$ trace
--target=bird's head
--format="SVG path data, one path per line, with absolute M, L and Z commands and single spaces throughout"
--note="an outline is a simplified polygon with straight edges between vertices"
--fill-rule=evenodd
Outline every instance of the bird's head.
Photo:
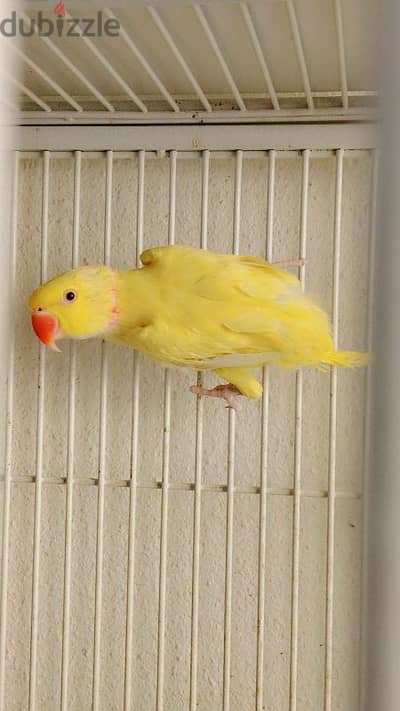
M 103 335 L 116 326 L 119 318 L 117 279 L 116 272 L 107 267 L 101 266 L 87 266 L 72 270 L 56 277 L 36 289 L 32 294 L 29 301 L 34 332 L 43 343 L 54 350 L 59 350 L 54 342 L 63 338 L 84 339 Z

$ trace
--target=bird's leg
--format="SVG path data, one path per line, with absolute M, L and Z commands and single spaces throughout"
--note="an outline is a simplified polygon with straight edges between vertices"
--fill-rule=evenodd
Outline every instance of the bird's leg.
M 301 267 L 305 265 L 306 261 L 305 259 L 299 259 L 295 260 L 289 260 L 285 261 L 273 262 L 273 265 L 278 267 L 279 268 L 288 268 Z
M 206 396 L 223 398 L 226 402 L 228 407 L 236 410 L 238 406 L 237 395 L 241 395 L 241 393 L 235 385 L 228 383 L 226 384 L 221 384 L 210 389 L 204 388 L 198 385 L 194 385 L 190 387 L 190 391 L 194 394 L 200 397 Z

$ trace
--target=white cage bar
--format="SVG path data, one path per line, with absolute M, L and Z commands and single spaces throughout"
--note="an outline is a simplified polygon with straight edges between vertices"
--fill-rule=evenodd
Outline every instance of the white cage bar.
M 125 674 L 124 679 L 124 711 L 130 711 L 132 704 L 132 682 L 133 656 L 133 622 L 134 608 L 133 604 L 135 563 L 135 538 L 137 482 L 138 456 L 139 432 L 139 406 L 140 384 L 140 357 L 135 352 L 133 362 L 133 392 L 132 423 L 131 469 L 130 488 L 129 515 L 128 564 L 128 570 L 126 622 Z M 143 247 L 144 188 L 145 180 L 145 151 L 139 151 L 137 204 L 137 235 L 136 266 L 138 267 L 140 262 L 139 258 Z
M 107 428 L 107 402 L 108 380 L 108 355 L 107 344 L 103 342 L 101 358 L 101 384 L 100 407 L 99 411 L 100 423 L 98 478 L 96 564 L 95 599 L 94 642 L 93 671 L 93 694 L 92 698 L 93 710 L 97 711 L 99 707 L 100 664 L 102 621 L 103 577 L 104 539 L 104 517 L 105 495 Z M 107 151 L 105 198 L 104 263 L 110 267 L 111 255 L 111 218 L 112 196 L 113 164 L 113 151 Z
M 319 57 L 315 59 L 314 50 L 315 38 L 302 32 L 300 28 L 312 25 L 312 9 L 291 0 L 281 0 L 277 3 L 286 11 L 276 16 L 276 0 L 229 3 L 216 9 L 211 2 L 196 2 L 184 12 L 192 12 L 195 18 L 192 47 L 188 53 L 186 33 L 176 25 L 171 2 L 156 7 L 145 2 L 118 8 L 117 13 L 107 8 L 103 11 L 106 18 L 120 21 L 120 40 L 140 64 L 141 73 L 146 79 L 146 92 L 137 92 L 129 75 L 124 76 L 114 67 L 111 45 L 80 36 L 88 54 L 94 54 L 98 64 L 97 71 L 89 62 L 81 67 L 67 49 L 67 43 L 60 44 L 47 37 L 41 37 L 41 44 L 70 70 L 74 89 L 68 92 L 48 75 L 40 52 L 29 57 L 23 48 L 29 47 L 29 37 L 22 39 L 21 48 L 12 48 L 55 92 L 51 96 L 39 95 L 39 99 L 51 108 L 50 113 L 34 101 L 36 81 L 34 76 L 28 76 L 25 86 L 32 94 L 21 91 L 16 119 L 20 123 L 58 123 L 84 121 L 104 123 L 108 121 L 147 122 L 183 121 L 191 122 L 223 120 L 227 122 L 292 120 L 333 119 L 355 120 L 372 116 L 377 102 L 377 82 L 367 74 L 361 79 L 359 60 L 345 45 L 345 36 L 353 36 L 358 45 L 372 44 L 371 27 L 379 25 L 379 6 L 370 5 L 362 9 L 364 24 L 338 0 L 322 4 L 324 32 L 335 50 L 326 68 L 329 90 L 313 87 L 309 55 L 314 56 L 314 61 L 325 63 L 326 58 L 319 47 Z M 188 85 L 183 92 L 171 76 L 165 77 L 156 51 L 149 48 L 152 38 L 141 47 L 140 34 L 153 38 L 152 29 L 143 27 L 138 34 L 142 16 L 136 14 L 140 6 L 145 7 L 167 46 L 162 48 L 163 64 L 173 66 L 176 61 Z M 274 47 L 270 47 L 265 31 L 267 22 L 297 59 L 301 80 L 291 91 L 280 90 L 273 76 L 285 72 L 284 84 L 293 85 L 290 68 L 285 65 Z M 232 66 L 226 47 L 236 41 L 229 32 L 230 25 L 237 21 L 238 37 L 242 33 L 243 59 L 249 75 L 255 77 L 258 69 L 259 75 L 254 90 L 245 92 L 241 90 L 237 67 Z M 209 71 L 222 72 L 228 93 L 213 89 Z M 17 14 L 26 23 L 31 22 L 35 4 L 32 0 L 28 12 Z M 110 81 L 107 91 L 102 90 L 104 71 Z M 224 32 L 218 19 L 219 12 L 223 14 Z M 354 71 L 358 83 L 353 86 L 350 79 Z M 82 84 L 90 94 L 81 96 Z M 208 69 L 201 68 L 206 56 Z
M 63 609 L 63 619 L 61 681 L 61 711 L 68 711 L 68 680 L 70 649 L 70 622 L 71 600 L 71 572 L 72 550 L 72 527 L 74 480 L 75 448 L 75 417 L 77 349 L 75 341 L 71 343 L 69 382 L 68 440 L 67 465 L 65 528 L 64 586 Z M 80 214 L 81 190 L 81 151 L 76 151 L 74 158 L 74 189 L 73 214 L 72 263 L 72 268 L 78 267 L 79 249 Z
M 30 660 L 29 691 L 29 710 L 33 711 L 36 707 L 37 652 L 38 636 L 39 590 L 40 562 L 41 529 L 42 493 L 43 447 L 45 372 L 45 349 L 41 344 L 39 356 L 38 390 L 37 413 L 37 427 L 35 473 L 34 533 L 33 540 L 32 604 L 31 617 Z M 41 281 L 47 281 L 48 220 L 49 200 L 49 191 L 50 153 L 46 150 L 43 155 L 42 218 L 41 253 L 41 262 L 40 273 Z
M 162 460 L 162 485 L 160 548 L 159 602 L 158 625 L 157 679 L 157 711 L 162 711 L 164 707 L 164 684 L 165 662 L 165 625 L 166 603 L 167 568 L 168 524 L 169 482 L 170 452 L 171 410 L 171 377 L 170 370 L 166 369 L 164 377 L 164 414 Z M 176 186 L 177 152 L 172 151 L 170 155 L 169 190 L 168 244 L 172 246 L 175 242 Z
M 265 391 L 259 412 L 260 440 L 260 462 L 258 482 L 244 482 L 240 475 L 237 439 L 242 428 L 241 414 L 228 413 L 226 480 L 211 481 L 204 454 L 208 435 L 203 400 L 192 399 L 195 411 L 194 466 L 192 479 L 177 479 L 170 468 L 176 380 L 167 370 L 163 388 L 162 476 L 148 480 L 139 465 L 142 427 L 139 396 L 142 389 L 140 359 L 135 355 L 132 388 L 130 472 L 109 479 L 106 467 L 108 388 L 107 350 L 103 348 L 100 399 L 99 479 L 94 481 L 79 470 L 75 449 L 76 419 L 75 382 L 78 344 L 71 349 L 68 380 L 68 454 L 66 474 L 55 472 L 51 478 L 42 476 L 44 384 L 47 364 L 41 355 L 36 472 L 33 477 L 13 469 L 11 433 L 13 418 L 14 375 L 10 370 L 8 444 L 6 455 L 1 610 L 0 670 L 3 683 L 7 674 L 8 562 L 11 494 L 14 486 L 35 487 L 35 533 L 33 554 L 30 680 L 29 708 L 38 708 L 37 691 L 38 618 L 39 599 L 42 501 L 43 487 L 61 486 L 65 492 L 65 557 L 63 563 L 62 636 L 60 663 L 60 696 L 53 703 L 66 711 L 70 702 L 70 663 L 73 650 L 71 619 L 72 556 L 75 542 L 72 522 L 74 490 L 88 491 L 97 485 L 96 563 L 93 632 L 92 706 L 99 709 L 104 703 L 102 687 L 104 562 L 105 497 L 110 489 L 128 488 L 126 607 L 124 649 L 124 689 L 121 707 L 127 711 L 146 702 L 136 698 L 132 684 L 137 650 L 135 588 L 139 571 L 135 550 L 138 510 L 137 491 L 160 491 L 160 541 L 158 575 L 158 620 L 156 660 L 149 683 L 156 686 L 156 708 L 166 709 L 170 680 L 166 676 L 169 603 L 166 591 L 171 578 L 168 565 L 172 519 L 171 502 L 177 491 L 192 495 L 191 512 L 192 539 L 190 565 L 191 591 L 187 659 L 187 706 L 192 711 L 204 702 L 203 655 L 204 631 L 199 628 L 204 580 L 201 573 L 205 513 L 204 494 L 225 496 L 224 635 L 222 676 L 218 680 L 222 709 L 236 709 L 232 686 L 232 664 L 237 663 L 234 640 L 237 610 L 235 606 L 235 556 L 239 547 L 235 525 L 239 496 L 258 497 L 257 518 L 250 520 L 258 539 L 256 570 L 256 623 L 254 627 L 254 668 L 246 682 L 252 689 L 256 711 L 263 709 L 269 678 L 265 671 L 270 653 L 268 637 L 269 613 L 268 571 L 272 569 L 269 510 L 272 500 L 288 500 L 293 510 L 291 537 L 291 596 L 289 612 L 288 710 L 293 711 L 298 708 L 299 678 L 305 661 L 299 653 L 299 606 L 304 602 L 299 584 L 302 537 L 302 505 L 305 500 L 326 501 L 328 507 L 326 605 L 326 630 L 324 708 L 330 711 L 336 682 L 332 679 L 334 615 L 335 549 L 335 513 L 338 500 L 356 501 L 362 494 L 354 485 L 337 487 L 335 475 L 337 376 L 332 374 L 330 405 L 330 461 L 328 485 L 318 488 L 303 480 L 302 456 L 304 404 L 302 375 L 296 375 L 295 408 L 289 415 L 296 419 L 292 486 L 278 485 L 273 476 L 268 448 L 271 434 L 270 374 L 264 372 Z M 82 164 L 91 165 L 102 159 L 106 165 L 104 257 L 109 264 L 112 228 L 113 184 L 118 162 L 124 158 L 137 176 L 136 215 L 136 253 L 145 247 L 146 190 L 151 188 L 151 164 L 168 162 L 168 243 L 178 242 L 177 214 L 181 207 L 179 171 L 184 164 L 200 165 L 199 246 L 206 248 L 210 241 L 210 217 L 217 170 L 226 171 L 232 181 L 233 253 L 238 253 L 246 206 L 249 166 L 260 161 L 266 176 L 266 257 L 273 260 L 272 240 L 276 224 L 279 172 L 289 158 L 301 163 L 299 190 L 298 249 L 299 258 L 308 258 L 308 235 L 310 172 L 320 160 L 336 161 L 334 212 L 333 316 L 334 334 L 338 339 L 339 312 L 340 242 L 343 217 L 343 175 L 354 160 L 366 165 L 375 146 L 370 132 L 361 126 L 351 149 L 342 147 L 342 130 L 331 127 L 303 142 L 309 131 L 297 138 L 298 145 L 285 144 L 285 131 L 259 135 L 259 148 L 249 136 L 247 149 L 240 132 L 234 135 L 213 129 L 203 131 L 199 149 L 192 148 L 196 134 L 175 136 L 174 150 L 160 155 L 160 145 L 169 146 L 171 133 L 166 129 L 153 130 L 145 149 L 125 148 L 129 136 L 109 132 L 106 150 L 100 151 L 92 145 L 85 152 L 80 144 L 73 153 L 66 141 L 74 141 L 62 130 L 46 138 L 53 152 L 41 152 L 42 130 L 21 132 L 20 160 L 42 158 L 44 169 L 42 192 L 43 235 L 42 278 L 46 277 L 46 248 L 48 237 L 49 185 L 53 160 L 73 160 L 72 225 L 72 265 L 80 263 L 80 214 L 82 199 Z M 15 199 L 13 230 L 15 248 L 17 236 L 17 203 Z M 229 142 L 241 145 L 235 151 L 228 148 Z M 16 199 L 18 177 L 16 173 L 13 195 Z M 305 267 L 300 268 L 300 278 L 304 284 Z M 329 140 L 318 144 L 318 135 Z M 307 274 L 315 267 L 307 263 Z M 6 682 L 1 688 L 6 695 Z
M 295 432 L 294 490 L 293 495 L 293 553 L 292 586 L 291 648 L 290 683 L 290 711 L 296 711 L 297 705 L 297 680 L 298 658 L 299 592 L 300 557 L 301 492 L 302 425 L 303 397 L 303 375 L 300 369 L 296 374 L 296 391 L 295 414 L 296 421 Z M 299 277 L 303 290 L 305 286 L 307 250 L 308 187 L 309 179 L 310 152 L 306 149 L 303 154 L 302 177 L 301 212 L 299 259 L 303 261 L 299 269 Z
M 4 710 L 5 674 L 7 631 L 8 581 L 8 572 L 9 552 L 12 467 L 11 451 L 12 447 L 12 430 L 14 415 L 15 344 L 15 334 L 11 327 L 9 346 L 9 357 L 7 382 L 6 425 L 6 431 L 4 473 L 2 547 L 0 588 L 1 592 L 0 605 L 0 710 Z M 15 151 L 13 163 L 11 223 L 10 228 L 10 303 L 14 306 L 16 282 L 16 254 L 17 236 L 18 200 L 19 154 Z

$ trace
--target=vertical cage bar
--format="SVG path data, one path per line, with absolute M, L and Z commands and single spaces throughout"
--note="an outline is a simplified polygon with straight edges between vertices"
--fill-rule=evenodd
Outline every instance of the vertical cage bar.
M 259 523 L 258 579 L 257 640 L 256 693 L 256 711 L 263 711 L 264 665 L 265 621 L 265 589 L 266 567 L 267 523 L 268 481 L 268 442 L 269 420 L 269 376 L 268 369 L 265 365 L 263 369 L 263 389 L 262 404 L 260 476 Z M 268 180 L 267 213 L 266 256 L 267 261 L 272 262 L 275 180 L 276 154 L 274 150 L 269 150 L 268 155 Z
M 35 491 L 33 549 L 32 595 L 30 654 L 29 693 L 28 711 L 34 711 L 36 707 L 37 663 L 38 628 L 39 604 L 40 558 L 42 497 L 44 413 L 45 367 L 45 346 L 40 345 L 38 386 L 37 417 L 36 455 L 35 474 Z M 45 282 L 47 278 L 48 224 L 49 194 L 50 151 L 44 151 L 43 158 L 42 212 L 42 231 L 40 279 L 41 283 Z
M 12 455 L 12 445 L 14 406 L 15 363 L 14 359 L 15 353 L 15 330 L 11 324 L 12 313 L 7 315 L 10 323 L 10 334 L 6 402 L 5 474 L 3 504 L 1 576 L 0 583 L 0 711 L 5 711 L 4 701 L 5 695 L 5 680 L 7 628 L 8 589 L 10 526 Z M 16 151 L 13 156 L 12 197 L 10 233 L 10 271 L 9 296 L 11 307 L 14 302 L 16 286 L 16 253 L 18 222 L 18 193 L 19 171 L 19 155 Z
M 68 685 L 70 642 L 71 587 L 72 581 L 71 575 L 72 555 L 72 524 L 74 481 L 75 434 L 76 377 L 76 361 L 77 355 L 76 342 L 72 340 L 70 346 L 69 392 L 68 413 L 68 440 L 65 526 L 64 580 L 63 609 L 62 651 L 61 670 L 61 711 L 68 711 Z M 73 231 L 72 244 L 72 267 L 76 268 L 78 264 L 80 221 L 81 168 L 81 151 L 76 151 L 74 155 L 75 160 L 74 173 Z
M 362 574 L 361 599 L 361 633 L 360 648 L 361 652 L 360 675 L 360 709 L 365 710 L 368 706 L 367 694 L 368 688 L 367 681 L 368 623 L 368 613 L 367 596 L 369 576 L 369 560 L 370 552 L 368 548 L 368 503 L 370 499 L 371 461 L 371 445 L 370 436 L 373 424 L 373 366 L 370 365 L 367 371 L 366 382 L 366 392 L 364 442 L 363 507 L 362 535 L 363 545 Z M 375 302 L 374 304 L 376 270 L 378 182 L 379 168 L 379 155 L 376 148 L 372 153 L 371 197 L 370 222 L 368 296 L 367 337 L 368 353 L 372 354 L 374 350 L 375 334 Z
M 300 558 L 300 536 L 301 494 L 302 428 L 303 398 L 303 372 L 299 369 L 296 373 L 295 419 L 294 470 L 293 517 L 293 529 L 292 533 L 293 549 L 292 573 L 291 608 L 291 647 L 290 670 L 290 711 L 296 711 L 297 707 L 298 640 L 299 590 Z M 299 256 L 300 260 L 306 260 L 307 244 L 308 189 L 310 152 L 307 148 L 303 153 L 302 180 L 300 237 Z M 299 268 L 299 276 L 303 291 L 305 284 L 305 262 Z
M 107 418 L 108 365 L 108 355 L 107 344 L 102 342 L 101 365 L 100 419 L 98 489 L 97 522 L 96 557 L 95 599 L 94 642 L 92 703 L 93 711 L 98 711 L 101 701 L 99 696 L 100 686 L 101 656 L 102 599 L 103 593 L 103 566 L 104 532 L 105 487 L 106 479 L 106 452 Z M 111 222 L 112 200 L 113 156 L 113 151 L 107 151 L 106 174 L 105 221 L 104 248 L 104 261 L 106 265 L 110 266 L 111 248 Z
M 164 705 L 165 642 L 166 596 L 167 572 L 168 517 L 169 489 L 170 439 L 171 413 L 171 374 L 170 369 L 166 369 L 164 379 L 164 416 L 163 439 L 162 480 L 161 523 L 160 552 L 159 597 L 158 628 L 157 682 L 157 711 L 163 711 Z M 168 243 L 172 246 L 175 242 L 176 189 L 176 173 L 177 151 L 173 150 L 170 154 L 169 212 Z
M 136 502 L 137 492 L 136 488 L 138 457 L 139 429 L 140 366 L 140 355 L 134 351 L 133 358 L 132 409 L 132 436 L 131 449 L 129 507 L 128 561 L 127 593 L 126 632 L 125 659 L 124 695 L 124 711 L 131 711 L 132 707 L 133 648 L 134 583 L 135 569 L 135 541 L 136 519 Z M 137 230 L 136 253 L 136 267 L 139 267 L 139 257 L 143 247 L 144 213 L 145 150 L 140 150 L 138 154 L 138 181 L 137 204 Z
M 236 414 L 234 409 L 229 408 L 228 438 L 227 480 L 227 513 L 226 554 L 225 589 L 224 649 L 223 684 L 223 711 L 229 711 L 230 705 L 231 659 L 232 603 L 233 543 L 234 505 L 235 444 L 236 428 Z M 239 149 L 236 154 L 234 208 L 233 245 L 233 254 L 239 254 L 241 197 L 243 152 Z
M 329 451 L 328 498 L 327 551 L 327 578 L 326 601 L 326 641 L 324 711 L 332 711 L 332 681 L 334 586 L 335 540 L 336 451 L 337 417 L 337 368 L 332 366 L 330 382 L 330 418 Z M 344 150 L 339 148 L 336 152 L 336 175 L 335 198 L 334 233 L 333 283 L 332 306 L 332 323 L 334 344 L 337 348 L 338 336 L 340 261 L 342 213 L 343 167 Z
M 190 688 L 189 711 L 197 711 L 198 645 L 199 601 L 200 540 L 202 471 L 203 461 L 202 457 L 203 447 L 203 417 L 204 413 L 202 397 L 196 396 L 196 429 L 195 462 L 194 509 L 193 538 L 192 588 L 191 640 L 190 671 Z M 206 149 L 202 154 L 202 187 L 201 210 L 201 249 L 207 249 L 208 211 L 209 165 L 210 152 Z M 198 372 L 197 383 L 198 388 L 202 386 L 202 375 Z

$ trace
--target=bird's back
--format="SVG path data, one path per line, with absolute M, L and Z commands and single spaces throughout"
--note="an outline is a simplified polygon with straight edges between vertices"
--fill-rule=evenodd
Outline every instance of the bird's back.
M 127 284 L 140 281 L 143 298 L 146 302 L 147 315 L 143 322 L 146 327 L 135 331 L 132 345 L 151 354 L 161 360 L 198 367 L 211 367 L 211 361 L 224 363 L 227 358 L 230 363 L 246 361 L 250 365 L 273 361 L 281 365 L 314 364 L 318 362 L 322 353 L 333 348 L 328 319 L 324 312 L 303 294 L 298 279 L 258 258 L 216 254 L 211 252 L 175 246 L 148 249 L 142 256 L 143 269 L 126 273 Z

